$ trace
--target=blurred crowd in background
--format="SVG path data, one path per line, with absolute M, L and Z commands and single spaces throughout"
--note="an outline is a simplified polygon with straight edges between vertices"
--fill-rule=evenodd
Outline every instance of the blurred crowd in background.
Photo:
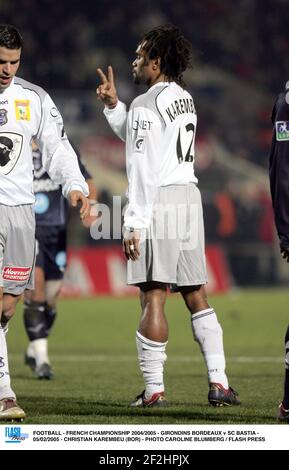
M 74 0 L 1 0 L 1 22 L 14 24 L 22 33 L 25 45 L 19 76 L 43 86 L 53 97 L 63 114 L 69 136 L 80 149 L 98 186 L 100 201 L 111 205 L 113 194 L 124 194 L 126 184 L 124 150 L 123 144 L 114 138 L 102 114 L 102 107 L 95 99 L 96 68 L 113 65 L 120 99 L 128 103 L 143 90 L 132 84 L 131 63 L 134 59 L 136 45 L 144 32 L 154 26 L 169 22 L 175 23 L 192 42 L 194 55 L 194 69 L 186 74 L 185 79 L 194 98 L 198 116 L 196 147 L 196 171 L 203 196 L 207 242 L 224 246 L 234 281 L 237 285 L 268 284 L 282 279 L 278 260 L 267 173 L 272 128 L 270 118 L 274 99 L 289 79 L 289 15 L 288 0 L 190 0 L 143 0 L 127 1 L 85 0 L 81 2 Z M 74 228 L 71 243 L 75 245 L 109 243 L 109 240 L 96 241 L 72 222 Z

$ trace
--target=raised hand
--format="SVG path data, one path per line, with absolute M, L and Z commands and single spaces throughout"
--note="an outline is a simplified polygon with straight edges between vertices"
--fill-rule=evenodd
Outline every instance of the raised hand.
M 108 70 L 107 77 L 104 73 L 101 68 L 97 68 L 97 72 L 102 83 L 97 87 L 96 92 L 98 98 L 107 106 L 111 108 L 115 107 L 118 101 L 117 93 L 115 88 L 113 70 L 111 66 L 108 66 Z

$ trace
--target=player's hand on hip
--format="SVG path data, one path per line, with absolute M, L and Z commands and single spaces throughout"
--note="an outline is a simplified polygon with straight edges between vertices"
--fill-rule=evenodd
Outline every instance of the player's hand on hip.
M 97 68 L 97 72 L 99 76 L 101 82 L 99 86 L 97 87 L 96 92 L 98 98 L 107 106 L 112 108 L 116 106 L 118 99 L 115 85 L 114 80 L 113 70 L 111 66 L 108 66 L 107 77 L 104 73 L 101 68 Z
M 123 240 L 123 251 L 128 261 L 130 258 L 132 261 L 136 261 L 140 256 L 140 231 L 138 230 L 130 231 L 126 230 Z
M 70 204 L 71 202 L 72 207 L 76 207 L 79 202 L 81 204 L 80 209 L 80 218 L 83 219 L 89 215 L 90 211 L 90 206 L 88 198 L 86 198 L 82 192 L 77 190 L 74 190 L 69 193 Z
M 281 248 L 281 254 L 284 259 L 286 259 L 287 262 L 289 262 L 289 248 Z

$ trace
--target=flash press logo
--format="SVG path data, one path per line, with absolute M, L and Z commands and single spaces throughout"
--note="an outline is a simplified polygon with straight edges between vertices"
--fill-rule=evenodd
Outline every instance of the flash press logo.
M 5 442 L 8 443 L 20 443 L 29 437 L 28 432 L 27 434 L 21 433 L 21 427 L 5 427 Z

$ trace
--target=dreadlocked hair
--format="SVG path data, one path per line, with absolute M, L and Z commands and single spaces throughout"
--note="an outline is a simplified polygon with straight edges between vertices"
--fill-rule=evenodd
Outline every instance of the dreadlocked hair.
M 188 68 L 192 68 L 192 54 L 190 42 L 183 36 L 178 28 L 170 23 L 162 26 L 156 27 L 144 35 L 141 42 L 143 50 L 146 52 L 148 59 L 152 60 L 158 57 L 160 58 L 160 70 L 167 76 L 169 80 L 174 81 L 184 88 L 186 86 L 183 80 L 183 72 Z

